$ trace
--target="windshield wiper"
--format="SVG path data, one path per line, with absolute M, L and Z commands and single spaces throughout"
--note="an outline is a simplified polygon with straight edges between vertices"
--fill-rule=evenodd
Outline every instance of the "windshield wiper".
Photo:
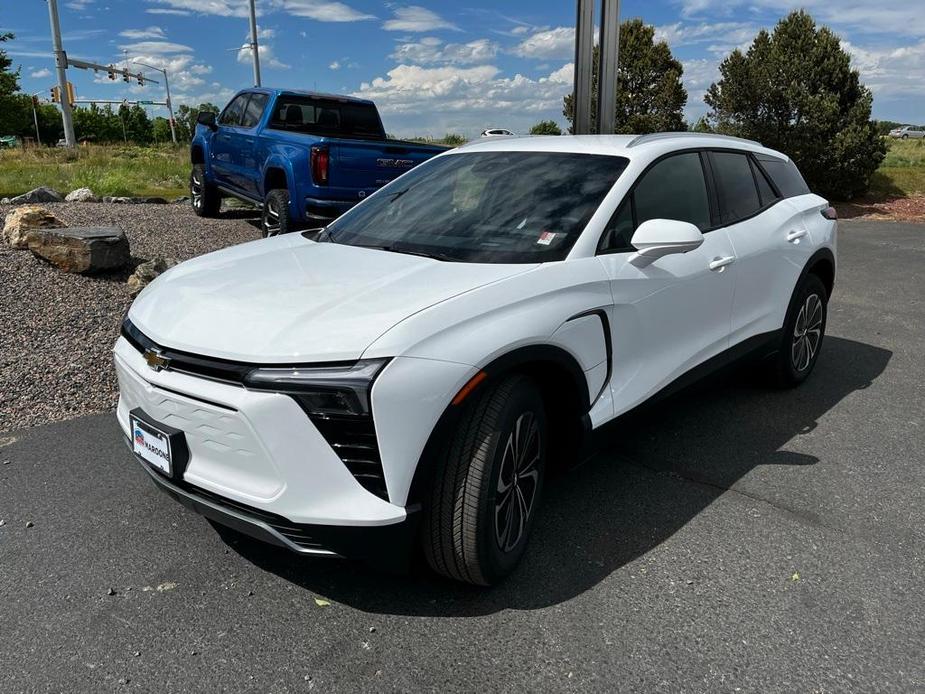
M 359 247 L 411 255 L 429 258 L 447 262 L 458 262 L 458 258 L 448 254 L 437 252 L 431 252 L 399 247 L 396 245 L 371 245 L 353 244 Z

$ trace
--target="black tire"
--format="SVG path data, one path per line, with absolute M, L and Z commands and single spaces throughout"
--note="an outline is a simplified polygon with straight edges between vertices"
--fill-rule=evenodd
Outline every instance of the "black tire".
M 905 134 L 901 136 L 901 139 L 905 140 L 908 139 L 909 136 L 906 134 Z
M 788 309 L 778 350 L 771 360 L 769 374 L 773 385 L 779 387 L 794 387 L 806 380 L 812 372 L 822 347 L 826 327 L 828 295 L 825 286 L 819 277 L 810 273 L 803 279 L 794 292 Z
M 265 197 L 261 219 L 261 227 L 264 237 L 269 237 L 296 231 L 296 226 L 292 219 L 290 208 L 290 198 L 287 189 L 272 189 Z
M 220 211 L 222 198 L 218 190 L 213 184 L 208 182 L 203 165 L 195 164 L 192 169 L 190 177 L 190 197 L 193 210 L 196 215 L 202 217 L 216 217 Z
M 536 385 L 525 375 L 511 375 L 477 396 L 468 404 L 437 468 L 429 501 L 425 509 L 423 535 L 424 552 L 428 562 L 435 571 L 453 579 L 477 585 L 492 585 L 513 571 L 525 551 L 541 495 L 547 451 L 546 417 L 542 398 Z M 516 440 L 520 429 L 520 456 L 512 445 Z

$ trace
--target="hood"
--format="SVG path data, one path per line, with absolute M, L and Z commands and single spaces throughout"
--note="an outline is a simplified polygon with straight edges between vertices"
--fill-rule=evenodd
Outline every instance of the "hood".
M 145 335 L 163 346 L 187 352 L 252 363 L 324 362 L 358 359 L 372 342 L 403 319 L 428 307 L 475 288 L 527 271 L 536 266 L 444 262 L 422 257 L 329 243 L 316 243 L 293 234 L 236 246 L 184 262 L 160 276 L 141 293 L 129 311 L 129 318 Z

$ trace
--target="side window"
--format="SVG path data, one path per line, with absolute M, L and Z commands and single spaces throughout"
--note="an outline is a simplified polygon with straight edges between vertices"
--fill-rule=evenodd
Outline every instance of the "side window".
M 775 200 L 779 199 L 766 175 L 754 160 L 750 160 L 752 169 L 758 188 L 762 206 L 770 206 Z
M 252 128 L 258 124 L 263 114 L 268 98 L 268 94 L 258 93 L 254 93 L 248 102 L 243 115 L 242 126 L 246 128 Z
M 628 196 L 622 203 L 606 226 L 605 231 L 599 246 L 601 251 L 614 252 L 632 251 L 631 239 L 635 229 L 632 207 L 632 196 Z
M 711 152 L 710 156 L 720 209 L 720 220 L 722 224 L 731 224 L 754 215 L 762 206 L 758 191 L 748 158 L 745 153 L 725 152 Z
M 236 126 L 240 124 L 246 102 L 249 94 L 241 94 L 231 101 L 219 117 L 218 121 L 220 125 L 227 125 Z
M 793 197 L 810 193 L 809 189 L 798 169 L 792 161 L 781 159 L 766 155 L 756 155 L 756 159 L 784 197 Z
M 699 154 L 694 151 L 669 157 L 659 162 L 645 173 L 633 192 L 637 225 L 651 219 L 662 218 L 689 222 L 704 230 L 711 226 L 711 218 L 706 186 Z

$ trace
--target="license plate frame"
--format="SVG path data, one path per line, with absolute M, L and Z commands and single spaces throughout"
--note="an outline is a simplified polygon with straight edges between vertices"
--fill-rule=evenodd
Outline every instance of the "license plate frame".
M 174 467 L 173 448 L 170 433 L 131 412 L 129 418 L 133 453 L 153 469 L 159 473 L 169 477 L 173 477 Z

